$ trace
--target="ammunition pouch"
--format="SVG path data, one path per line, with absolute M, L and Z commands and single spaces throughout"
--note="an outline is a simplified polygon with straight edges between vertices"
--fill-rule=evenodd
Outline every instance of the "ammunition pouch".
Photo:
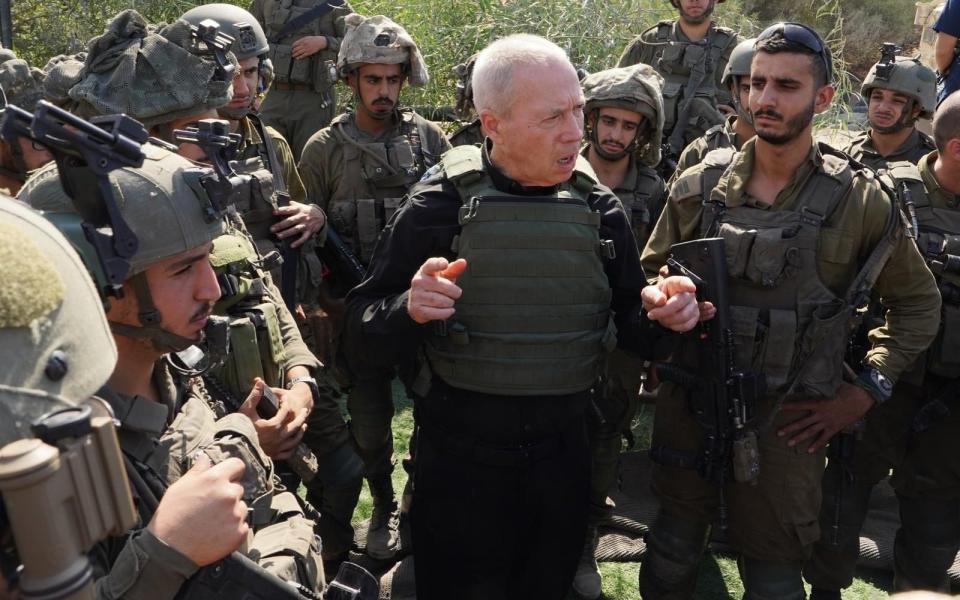
M 237 398 L 242 399 L 247 396 L 256 377 L 262 378 L 271 387 L 278 387 L 282 381 L 283 343 L 275 305 L 268 301 L 254 306 L 229 313 L 231 349 L 225 364 L 210 373 L 215 377 Z
M 257 242 L 259 248 L 264 252 L 274 249 L 276 245 L 270 227 L 278 220 L 274 212 L 277 207 L 276 191 L 273 176 L 270 170 L 265 168 L 260 158 L 256 157 L 249 159 L 231 162 L 231 166 L 239 173 L 244 175 L 245 184 L 235 190 L 235 204 L 251 237 Z M 266 251 L 262 246 L 263 242 L 269 242 L 269 247 Z
M 324 582 L 324 574 L 319 537 L 314 534 L 312 522 L 304 514 L 295 496 L 289 492 L 275 494 L 271 505 L 275 522 L 257 531 L 250 545 L 248 555 L 267 571 L 288 582 L 296 582 L 310 590 L 322 589 Z
M 403 198 L 386 198 L 382 199 L 365 198 L 356 200 L 356 207 L 357 239 L 359 243 L 359 258 L 365 264 L 369 264 L 372 257 L 374 248 L 382 230 L 401 204 Z

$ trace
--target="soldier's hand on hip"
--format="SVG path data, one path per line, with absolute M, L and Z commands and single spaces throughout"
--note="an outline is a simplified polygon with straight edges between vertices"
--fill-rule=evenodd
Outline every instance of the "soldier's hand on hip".
M 467 266 L 466 260 L 458 259 L 451 263 L 447 259 L 437 257 L 427 259 L 412 278 L 407 301 L 407 312 L 415 322 L 422 324 L 435 320 L 446 320 L 455 314 L 454 303 L 462 294 L 461 288 L 456 285 L 456 279 L 463 273 Z
M 242 501 L 243 487 L 239 483 L 247 467 L 239 458 L 229 458 L 215 465 L 211 465 L 210 459 L 201 452 L 194 466 L 177 481 L 168 488 L 147 527 L 155 536 L 187 557 L 201 567 L 215 562 L 238 548 L 245 539 L 248 531 L 246 504 Z
M 656 321 L 666 328 L 679 332 L 684 332 L 693 328 L 701 319 L 701 307 L 695 296 L 696 287 L 689 278 L 680 276 L 670 276 L 659 280 L 656 284 L 646 286 L 641 293 L 643 305 L 649 319 Z M 712 317 L 713 306 L 709 303 L 703 303 L 704 318 Z
M 282 460 L 290 457 L 302 439 L 306 427 L 305 420 L 309 412 L 300 407 L 295 407 L 289 402 L 284 401 L 288 391 L 278 388 L 271 388 L 280 403 L 277 412 L 271 419 L 260 418 L 257 407 L 262 398 L 265 384 L 261 379 L 257 378 L 251 391 L 239 410 L 251 420 L 257 432 L 259 444 L 263 451 L 272 459 Z
M 306 36 L 295 41 L 291 47 L 291 56 L 295 59 L 302 59 L 310 56 L 318 52 L 327 48 L 328 42 L 326 36 Z
M 792 447 L 806 440 L 813 438 L 813 443 L 806 448 L 809 453 L 817 452 L 826 445 L 833 436 L 861 419 L 872 406 L 874 401 L 867 391 L 858 386 L 843 382 L 839 387 L 835 397 L 827 399 L 814 399 L 785 402 L 782 410 L 805 412 L 810 413 L 777 431 L 779 437 L 792 436 L 787 445 Z
M 281 221 L 271 226 L 271 231 L 281 240 L 295 236 L 297 237 L 291 243 L 291 247 L 295 248 L 300 246 L 323 227 L 326 221 L 326 217 L 322 209 L 313 204 L 307 204 L 291 201 L 288 206 L 279 207 L 273 211 L 276 216 L 283 217 Z

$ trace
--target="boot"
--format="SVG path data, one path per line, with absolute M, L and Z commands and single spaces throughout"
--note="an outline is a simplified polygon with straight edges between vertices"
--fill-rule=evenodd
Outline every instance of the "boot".
M 390 560 L 394 558 L 397 551 L 399 509 L 393 492 L 392 481 L 388 478 L 376 481 L 369 481 L 371 494 L 373 498 L 373 509 L 368 529 L 366 543 L 367 554 L 373 558 L 380 560 Z
M 598 532 L 596 527 L 589 527 L 587 537 L 573 583 L 573 590 L 579 597 L 585 600 L 596 600 L 602 594 L 601 580 L 595 555 L 598 539 Z

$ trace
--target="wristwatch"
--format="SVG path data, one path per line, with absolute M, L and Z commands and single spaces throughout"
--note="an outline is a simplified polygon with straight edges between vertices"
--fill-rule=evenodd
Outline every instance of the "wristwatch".
M 306 383 L 310 388 L 314 404 L 319 403 L 319 387 L 314 377 L 310 376 L 300 376 L 294 378 L 288 383 L 286 387 L 288 390 L 298 383 Z
M 891 397 L 894 383 L 877 369 L 872 367 L 865 367 L 858 375 L 855 384 L 864 389 L 871 395 L 878 405 L 883 403 Z

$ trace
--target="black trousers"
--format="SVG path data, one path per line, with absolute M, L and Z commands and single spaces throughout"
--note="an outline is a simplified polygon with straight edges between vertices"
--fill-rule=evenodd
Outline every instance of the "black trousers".
M 584 418 L 588 395 L 524 398 L 484 395 L 436 384 L 428 397 L 417 400 L 417 418 L 420 429 L 411 518 L 418 600 L 487 600 L 514 599 L 563 600 L 571 587 L 586 533 L 590 468 L 590 453 Z

